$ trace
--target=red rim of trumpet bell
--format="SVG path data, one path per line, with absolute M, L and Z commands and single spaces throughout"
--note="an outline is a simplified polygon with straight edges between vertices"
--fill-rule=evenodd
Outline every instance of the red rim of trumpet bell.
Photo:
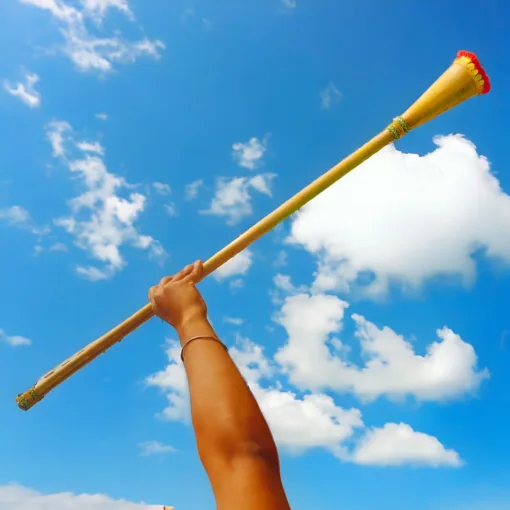
M 465 50 L 460 50 L 457 55 L 457 58 L 464 56 L 470 59 L 481 76 L 484 81 L 484 85 L 481 93 L 486 94 L 490 91 L 491 87 L 490 80 L 487 74 L 481 65 L 476 54 Z

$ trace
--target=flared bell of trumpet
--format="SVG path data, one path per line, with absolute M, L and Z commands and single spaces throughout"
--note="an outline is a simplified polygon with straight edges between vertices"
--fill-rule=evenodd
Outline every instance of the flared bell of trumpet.
M 409 131 L 429 121 L 459 104 L 476 95 L 489 93 L 490 89 L 490 81 L 487 75 L 475 54 L 467 51 L 459 51 L 456 58 L 451 65 L 405 113 L 395 119 L 390 128 L 393 132 L 394 138 L 398 139 Z

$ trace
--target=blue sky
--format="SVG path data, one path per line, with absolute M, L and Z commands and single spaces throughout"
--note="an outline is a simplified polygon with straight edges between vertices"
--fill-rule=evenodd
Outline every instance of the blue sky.
M 253 223 L 376 134 L 420 95 L 450 64 L 460 48 L 476 52 L 492 81 L 492 92 L 461 105 L 383 151 L 201 284 L 212 320 L 253 389 L 280 445 L 284 482 L 294 509 L 510 510 L 508 415 L 510 324 L 507 311 L 510 286 L 510 177 L 506 135 L 510 77 L 506 66 L 510 7 L 504 0 L 488 2 L 356 2 L 272 0 L 215 3 L 198 0 L 8 0 L 0 4 L 0 125 L 3 141 L 0 156 L 0 259 L 2 291 L 0 322 L 0 510 L 94 509 L 141 510 L 168 504 L 179 510 L 214 507 L 211 492 L 195 451 L 184 375 L 171 329 L 155 319 L 61 386 L 27 414 L 18 410 L 13 399 L 40 376 L 145 304 L 148 287 L 196 258 L 207 259 Z

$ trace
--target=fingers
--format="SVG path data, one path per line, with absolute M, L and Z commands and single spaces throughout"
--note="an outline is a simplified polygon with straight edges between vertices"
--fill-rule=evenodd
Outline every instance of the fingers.
M 174 281 L 177 282 L 181 281 L 189 277 L 189 276 L 192 272 L 194 269 L 194 265 L 190 264 L 190 265 L 185 266 L 175 277 Z
M 193 283 L 197 283 L 200 279 L 202 275 L 203 269 L 203 265 L 202 261 L 198 260 L 191 266 L 192 268 L 190 272 L 185 278 L 186 282 Z
M 155 310 L 155 306 L 154 295 L 158 287 L 159 286 L 154 286 L 150 288 L 148 294 L 149 300 L 154 310 Z
M 149 291 L 149 296 L 150 300 L 158 286 L 164 286 L 169 283 L 173 282 L 176 283 L 180 281 L 186 280 L 188 282 L 192 282 L 196 283 L 199 281 L 203 271 L 203 265 L 202 261 L 198 260 L 193 264 L 188 265 L 184 267 L 181 271 L 176 274 L 172 276 L 167 276 L 161 279 L 158 285 L 153 287 Z
M 161 279 L 159 283 L 159 285 L 163 286 L 168 283 L 172 281 L 175 277 L 175 275 L 173 276 L 167 276 Z

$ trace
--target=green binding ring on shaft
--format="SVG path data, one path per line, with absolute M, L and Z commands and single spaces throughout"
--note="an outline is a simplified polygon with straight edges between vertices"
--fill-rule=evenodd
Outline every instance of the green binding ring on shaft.
M 402 130 L 403 134 L 407 134 L 411 129 L 407 122 L 400 116 L 395 117 L 393 121 L 387 128 L 394 140 L 398 140 L 403 136 L 401 132 L 396 125 L 397 124 Z

